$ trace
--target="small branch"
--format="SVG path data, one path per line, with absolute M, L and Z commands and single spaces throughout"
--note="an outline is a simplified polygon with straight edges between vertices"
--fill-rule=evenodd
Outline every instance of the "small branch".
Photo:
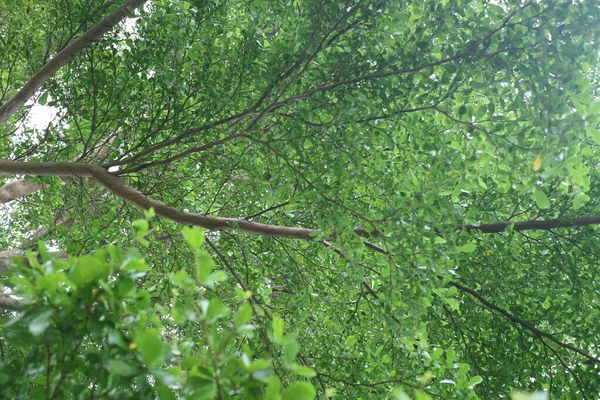
M 501 24 L 461 53 L 440 60 L 427 63 L 418 66 L 398 69 L 382 72 L 378 72 L 357 77 L 347 79 L 317 87 L 303 93 L 291 96 L 281 101 L 270 104 L 262 113 L 266 113 L 280 108 L 288 104 L 298 101 L 308 99 L 318 93 L 330 91 L 339 87 L 344 86 L 353 85 L 365 81 L 378 79 L 405 74 L 415 73 L 430 68 L 466 58 L 472 56 L 477 48 L 495 34 L 509 25 L 510 21 L 515 15 L 531 5 L 534 2 L 530 1 L 521 7 L 517 8 L 507 16 Z
M 289 201 L 288 201 L 283 202 L 283 203 L 269 207 L 261 211 L 251 215 L 245 217 L 244 219 L 249 220 L 264 214 L 268 212 L 285 206 L 289 204 Z
M 217 255 L 225 265 L 226 267 L 238 283 L 242 290 L 247 291 L 249 290 L 235 269 L 227 260 L 220 250 L 216 247 L 208 237 L 205 238 L 206 242 Z
M 349 386 L 356 387 L 374 387 L 382 385 L 401 384 L 413 388 L 421 390 L 431 395 L 435 395 L 437 397 L 434 393 L 430 391 L 424 386 L 411 383 L 405 381 L 400 379 L 394 380 L 386 380 L 375 382 L 369 383 L 371 382 L 356 382 L 356 380 L 351 378 L 347 379 L 342 379 L 336 378 L 330 375 L 319 372 L 319 375 L 324 377 L 335 382 L 343 383 Z
M 552 335 L 541 330 L 534 326 L 530 323 L 520 318 L 515 316 L 504 309 L 491 303 L 478 293 L 471 289 L 454 282 L 451 282 L 447 284 L 453 286 L 461 291 L 469 294 L 475 298 L 488 309 L 493 310 L 504 316 L 510 321 L 526 328 L 536 336 L 546 338 L 561 347 L 575 352 L 596 363 L 600 363 L 600 358 L 593 356 L 582 350 L 570 344 L 563 342 Z
M 549 349 L 555 356 L 559 362 L 565 369 L 565 371 L 569 373 L 573 378 L 581 395 L 584 400 L 587 400 L 583 386 L 576 372 L 571 369 L 563 360 L 555 349 L 547 343 L 545 342 L 543 338 L 539 338 L 545 348 Z
M 171 157 L 161 159 L 139 165 L 138 166 L 120 170 L 118 172 L 119 175 L 123 175 L 128 174 L 133 172 L 137 172 L 148 168 L 161 165 L 166 165 L 171 163 L 188 155 L 195 153 L 204 151 L 213 147 L 221 145 L 238 138 L 244 137 L 244 134 L 234 134 L 222 139 L 205 144 L 201 146 L 194 147 L 183 152 L 177 154 Z

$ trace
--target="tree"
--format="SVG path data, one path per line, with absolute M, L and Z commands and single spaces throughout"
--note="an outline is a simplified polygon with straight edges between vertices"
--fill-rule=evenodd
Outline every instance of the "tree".
M 53 0 L 41 3 L 20 0 L 0 5 L 0 90 L 0 174 L 8 176 L 0 190 L 3 218 L 0 264 L 3 274 L 0 387 L 10 398 L 226 398 L 269 399 L 352 398 L 488 398 L 520 391 L 543 391 L 555 398 L 594 398 L 599 392 L 598 249 L 598 103 L 594 101 L 600 7 L 595 1 L 430 1 L 128 0 Z M 33 123 L 42 104 L 52 108 L 56 116 L 42 128 Z

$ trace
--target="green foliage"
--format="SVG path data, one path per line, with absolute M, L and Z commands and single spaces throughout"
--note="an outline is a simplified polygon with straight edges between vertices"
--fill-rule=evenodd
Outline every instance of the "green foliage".
M 23 259 L 15 259 L 14 272 L 6 286 L 23 306 L 18 314 L 4 315 L 0 332 L 4 349 L 0 366 L 0 391 L 8 398 L 139 398 L 192 399 L 235 396 L 247 399 L 282 398 L 309 400 L 315 398 L 315 388 L 308 382 L 293 382 L 299 377 L 315 377 L 314 371 L 307 367 L 295 366 L 283 389 L 270 360 L 256 357 L 244 342 L 254 337 L 253 313 L 250 299 L 236 299 L 237 309 L 235 313 L 206 289 L 215 285 L 213 279 L 208 286 L 185 277 L 184 270 L 172 275 L 171 281 L 189 297 L 185 299 L 178 298 L 178 290 L 172 290 L 172 308 L 155 305 L 144 283 L 148 270 L 144 259 L 135 248 L 126 252 L 116 246 L 96 250 L 91 256 L 70 257 L 65 261 L 50 257 L 41 241 L 38 249 L 44 263 L 39 263 L 32 253 L 27 254 L 28 263 Z M 198 229 L 185 229 L 184 233 L 193 251 L 199 252 L 205 235 Z M 295 347 L 295 336 L 282 336 L 282 347 Z M 286 360 L 293 362 L 295 355 L 288 354 Z
M 95 40 L 50 78 L 25 107 L 0 126 L 0 160 L 76 162 L 101 166 L 120 179 L 123 187 L 109 189 L 88 176 L 26 176 L 25 186 L 41 185 L 26 196 L 11 198 L 10 186 L 0 186 L 0 249 L 25 253 L 0 277 L 5 295 L 20 299 L 21 311 L 3 310 L 0 338 L 0 398 L 306 399 L 311 398 L 398 399 L 527 397 L 594 398 L 600 392 L 598 343 L 600 331 L 597 289 L 600 281 L 598 227 L 575 222 L 600 215 L 600 72 L 598 68 L 599 1 L 449 0 L 152 0 L 130 14 L 129 19 Z M 0 1 L 0 105 L 5 103 L 55 54 L 121 4 L 115 0 Z M 226 230 L 204 231 L 190 226 L 207 217 L 227 219 Z M 311 228 L 307 241 L 276 233 L 264 227 Z M 40 103 L 59 112 L 54 120 L 38 125 Z M 158 207 L 143 195 L 181 211 L 179 217 L 164 218 Z M 520 222 L 536 226 L 551 221 L 549 229 L 519 230 Z M 140 202 L 124 201 L 126 190 L 142 193 Z M 257 222 L 257 231 L 237 230 L 243 221 Z

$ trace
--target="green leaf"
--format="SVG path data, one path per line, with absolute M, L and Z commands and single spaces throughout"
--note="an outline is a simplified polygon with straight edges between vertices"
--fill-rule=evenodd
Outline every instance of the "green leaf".
M 144 259 L 129 259 L 123 266 L 123 271 L 128 271 L 147 272 L 148 270 L 148 265 L 146 264 Z
M 194 250 L 198 250 L 203 244 L 205 239 L 205 235 L 199 228 L 195 227 L 184 227 L 182 230 L 183 237 L 190 247 Z
M 415 390 L 415 400 L 431 400 L 431 396 L 425 392 L 424 392 L 420 390 Z
M 279 392 L 280 392 L 281 385 L 279 379 L 274 376 L 270 379 L 265 396 L 265 400 L 282 400 L 282 398 Z
M 34 317 L 31 321 L 28 326 L 30 331 L 34 336 L 38 336 L 44 333 L 50 325 L 52 316 L 53 316 L 54 312 L 53 310 L 47 310 Z
M 277 343 L 281 343 L 283 336 L 284 323 L 281 317 L 277 315 L 275 315 L 272 320 L 273 338 L 274 342 Z
M 48 100 L 49 92 L 45 90 L 38 100 L 38 103 L 41 105 L 46 105 Z
M 547 394 L 545 392 L 541 391 L 536 392 L 532 393 L 526 393 L 515 391 L 511 393 L 511 400 L 548 400 L 549 398 Z
M 70 280 L 77 285 L 84 285 L 97 282 L 102 279 L 106 279 L 111 273 L 111 266 L 95 257 L 85 256 L 79 257 L 77 262 L 68 276 L 69 280 Z
M 352 347 L 356 342 L 356 337 L 351 335 L 346 338 L 345 343 L 344 343 L 346 347 Z
M 213 323 L 218 320 L 226 317 L 230 315 L 231 309 L 225 305 L 217 298 L 214 298 L 209 301 L 209 304 L 206 313 L 206 319 L 208 323 Z
M 109 328 L 108 329 L 107 341 L 109 345 L 115 345 L 121 348 L 122 349 L 128 349 L 128 346 L 123 336 L 122 332 L 119 331 L 115 329 Z
M 160 400 L 177 400 L 178 397 L 176 395 L 173 391 L 173 390 L 165 386 L 161 385 L 157 385 L 153 388 L 157 393 Z
M 178 287 L 187 291 L 193 291 L 196 287 L 196 281 L 191 278 L 184 270 L 180 270 L 173 274 L 169 274 L 169 279 L 172 283 Z
M 201 283 L 204 286 L 208 288 L 212 288 L 216 283 L 224 281 L 228 279 L 230 277 L 224 271 L 218 270 L 207 276 Z
M 286 361 L 290 364 L 294 362 L 299 351 L 299 346 L 297 342 L 296 334 L 289 334 L 284 337 L 281 343 Z
M 594 140 L 597 144 L 600 144 L 600 130 L 597 129 L 597 128 L 590 126 L 588 126 L 585 128 L 587 132 Z
M 451 194 L 451 201 L 454 202 L 458 201 L 459 197 L 461 193 L 462 188 L 460 185 L 456 185 Z
M 573 95 L 571 98 L 577 102 L 582 104 L 583 105 L 587 105 L 591 104 L 593 100 L 593 96 L 589 93 L 587 91 L 583 91 Z
M 446 357 L 447 367 L 449 368 L 453 368 L 455 359 L 456 352 L 453 347 L 446 349 Z
M 141 354 L 145 364 L 151 366 L 158 362 L 162 352 L 163 341 L 159 331 L 155 329 L 149 329 L 138 333 L 135 340 L 136 346 L 136 350 Z
M 51 260 L 51 257 L 46 246 L 45 245 L 42 241 L 38 241 L 38 252 L 43 263 Z
M 391 395 L 394 399 L 399 400 L 411 400 L 411 399 L 404 391 L 399 388 L 394 388 L 391 393 Z
M 178 378 L 171 373 L 167 371 L 162 370 L 155 368 L 149 368 L 149 372 L 152 374 L 155 379 L 157 384 L 168 386 L 175 386 L 180 383 Z M 181 375 L 181 371 L 179 371 L 179 376 Z
M 286 388 L 281 394 L 281 398 L 287 400 L 311 400 L 315 398 L 316 392 L 314 388 L 311 384 L 304 382 L 295 382 Z
M 139 370 L 135 367 L 124 361 L 115 359 L 109 359 L 106 363 L 106 369 L 111 373 L 118 376 L 132 376 L 138 374 Z
M 534 199 L 536 203 L 537 206 L 542 209 L 545 209 L 550 207 L 550 203 L 548 198 L 544 192 L 540 189 L 535 188 L 534 193 Z
M 138 219 L 133 221 L 132 225 L 137 228 L 137 230 L 136 234 L 139 236 L 143 237 L 149 230 L 149 221 L 146 219 Z
M 590 196 L 584 193 L 578 193 L 573 199 L 573 209 L 577 210 L 584 206 L 587 202 L 591 200 Z
M 150 219 L 156 216 L 155 211 L 153 207 L 150 208 L 146 210 L 143 210 L 144 216 L 148 221 Z
M 202 253 L 197 256 L 197 279 L 199 284 L 205 284 L 205 282 L 211 273 L 212 269 L 214 266 L 214 262 L 212 258 L 206 253 Z
M 482 105 L 478 107 L 475 114 L 476 118 L 479 119 L 483 118 L 487 113 L 488 109 L 486 105 Z
M 466 386 L 468 389 L 472 389 L 477 385 L 483 382 L 483 378 L 481 376 L 477 375 L 472 378 L 467 382 Z
M 461 246 L 458 246 L 456 250 L 460 253 L 470 253 L 474 252 L 477 248 L 477 245 L 473 243 L 469 242 Z
M 247 302 L 243 302 L 238 308 L 235 315 L 234 322 L 234 327 L 238 328 L 248 323 L 251 318 L 253 314 L 251 306 Z
M 295 366 L 292 370 L 295 374 L 309 378 L 313 378 L 317 375 L 315 370 L 311 368 L 306 366 L 302 366 L 298 365 L 299 366 Z

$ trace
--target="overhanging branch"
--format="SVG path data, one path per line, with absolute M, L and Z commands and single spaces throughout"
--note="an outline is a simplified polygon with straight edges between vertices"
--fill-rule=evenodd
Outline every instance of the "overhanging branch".
M 38 89 L 60 69 L 91 43 L 99 38 L 113 27 L 126 18 L 130 11 L 142 5 L 147 0 L 129 0 L 120 7 L 111 13 L 63 49 L 54 57 L 31 77 L 27 83 L 9 100 L 0 107 L 0 123 L 7 121 L 11 116 L 33 96 Z
M 60 176 L 65 177 L 91 178 L 125 201 L 144 209 L 154 208 L 157 215 L 185 225 L 199 226 L 212 230 L 238 230 L 262 236 L 271 236 L 307 240 L 315 240 L 319 233 L 317 229 L 282 226 L 255 222 L 238 218 L 221 218 L 186 212 L 181 211 L 149 197 L 129 186 L 121 179 L 108 172 L 105 168 L 91 164 L 72 162 L 25 162 L 5 160 L 0 160 L 0 175 Z M 485 233 L 497 233 L 502 232 L 513 223 L 515 231 L 535 230 L 548 230 L 558 228 L 574 228 L 586 225 L 600 224 L 600 216 L 585 216 L 569 219 L 558 219 L 542 221 L 503 222 L 497 223 L 476 225 L 456 225 L 456 229 L 464 229 L 468 231 L 479 231 Z M 378 231 L 369 232 L 363 228 L 357 226 L 353 231 L 360 236 L 378 236 Z
M 103 168 L 96 165 L 72 162 L 22 162 L 6 160 L 0 160 L 0 175 L 12 174 L 40 176 L 65 176 L 85 178 L 93 178 L 107 189 L 127 202 L 143 209 L 154 208 L 157 215 L 185 225 L 199 226 L 212 230 L 238 230 L 264 236 L 273 236 L 297 239 L 314 240 L 320 231 L 315 229 L 290 227 L 259 223 L 237 218 L 220 218 L 181 211 L 149 197 L 129 186 L 121 179 L 113 175 Z M 367 235 L 366 230 L 356 227 L 355 232 L 362 235 Z

